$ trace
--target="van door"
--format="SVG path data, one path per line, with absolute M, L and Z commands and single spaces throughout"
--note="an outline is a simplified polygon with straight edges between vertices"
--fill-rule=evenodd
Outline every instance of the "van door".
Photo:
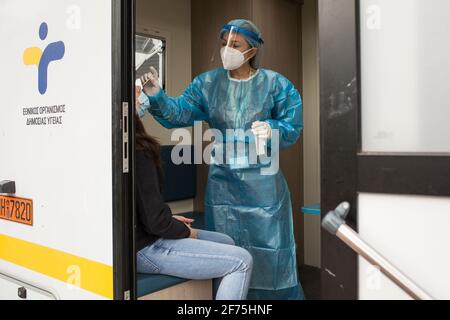
M 0 120 L 0 267 L 1 280 L 10 290 L 0 290 L 1 299 L 27 298 L 23 288 L 28 288 L 28 298 L 43 296 L 59 299 L 121 299 L 134 296 L 133 241 L 132 152 L 133 148 L 132 129 L 133 100 L 132 89 L 133 44 L 132 1 L 118 0 L 59 0 L 3 0 L 0 5 L 0 36 L 2 43 L 0 66 L 1 109 Z
M 324 215 L 346 200 L 353 206 L 348 223 L 359 232 L 360 236 L 433 297 L 444 300 L 450 297 L 450 278 L 442 271 L 450 268 L 450 257 L 448 253 L 450 214 L 450 145 L 448 79 L 450 71 L 450 47 L 447 40 L 450 34 L 450 24 L 447 16 L 450 9 L 450 3 L 445 0 L 426 2 L 418 0 L 361 0 L 319 0 L 322 143 L 322 210 Z M 322 249 L 323 268 L 322 289 L 323 299 L 407 299 L 406 295 L 377 270 L 361 259 L 335 237 L 323 232 Z

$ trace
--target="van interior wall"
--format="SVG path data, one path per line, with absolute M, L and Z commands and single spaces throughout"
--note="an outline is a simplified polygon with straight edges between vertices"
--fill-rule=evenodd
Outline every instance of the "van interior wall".
M 230 20 L 238 18 L 250 19 L 260 27 L 266 42 L 263 52 L 261 65 L 265 68 L 275 70 L 289 78 L 299 90 L 302 90 L 302 64 L 301 60 L 302 44 L 301 36 L 302 20 L 301 10 L 303 1 L 287 0 L 191 0 L 192 10 L 192 34 L 196 36 L 192 38 L 192 71 L 194 76 L 219 65 L 221 61 L 216 61 L 214 66 L 211 62 L 211 56 L 214 51 L 215 41 L 221 26 Z M 303 219 L 300 209 L 304 205 L 303 178 L 303 141 L 301 140 L 294 147 L 282 152 L 280 162 L 290 188 L 292 198 L 296 239 L 298 246 L 298 256 L 299 264 L 303 264 Z M 198 169 L 198 188 L 194 206 L 196 211 L 203 211 L 203 201 L 208 172 L 208 167 L 205 165 Z
M 282 153 L 281 163 L 292 193 L 296 236 L 299 247 L 299 261 L 314 266 L 320 267 L 320 227 L 307 221 L 304 226 L 300 208 L 305 204 L 320 203 L 320 159 L 318 70 L 317 51 L 317 0 L 305 0 L 302 8 L 302 1 L 288 0 L 181 0 L 137 0 L 136 9 L 136 32 L 167 38 L 167 92 L 171 95 L 180 95 L 196 75 L 219 66 L 221 61 L 210 62 L 215 48 L 218 29 L 226 22 L 237 17 L 251 19 L 261 28 L 266 40 L 262 63 L 263 67 L 275 70 L 285 75 L 301 90 L 304 102 L 304 118 L 305 122 L 304 139 L 293 148 Z M 204 212 L 204 198 L 208 169 L 207 165 L 200 165 L 198 169 L 197 198 L 191 200 L 170 204 L 175 213 L 194 211 Z M 164 128 L 148 115 L 143 120 L 148 133 L 158 138 L 163 145 L 177 144 L 171 140 L 172 131 Z
M 166 90 L 169 95 L 176 96 L 181 95 L 192 80 L 191 61 L 191 5 L 189 0 L 137 0 L 136 5 L 136 32 L 158 37 L 162 37 L 166 39 L 167 50 L 166 77 Z M 171 141 L 172 130 L 166 129 L 154 120 L 150 115 L 146 115 L 143 120 L 146 129 L 149 134 L 158 139 L 162 145 L 174 145 L 179 143 Z M 194 207 L 194 200 L 189 200 L 171 203 L 169 205 L 174 213 L 192 212 Z
M 304 173 L 305 171 L 304 189 L 305 205 L 320 204 L 320 104 L 318 42 L 318 7 L 317 0 L 305 0 L 302 13 L 303 35 L 303 90 L 304 112 L 305 129 L 304 130 Z M 305 264 L 316 267 L 321 267 L 320 254 L 320 237 L 321 233 L 320 216 L 305 216 L 304 223 L 305 223 L 304 236 Z

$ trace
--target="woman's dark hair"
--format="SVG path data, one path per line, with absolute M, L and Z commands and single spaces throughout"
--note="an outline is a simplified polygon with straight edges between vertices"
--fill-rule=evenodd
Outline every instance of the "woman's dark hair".
M 147 133 L 142 122 L 136 113 L 135 116 L 135 126 L 136 132 L 135 130 L 136 151 L 143 151 L 147 157 L 151 158 L 154 162 L 158 169 L 161 169 L 161 147 L 158 141 Z

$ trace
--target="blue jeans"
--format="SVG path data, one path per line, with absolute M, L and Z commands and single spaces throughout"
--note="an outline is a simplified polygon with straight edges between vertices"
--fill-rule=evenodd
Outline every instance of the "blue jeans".
M 198 230 L 198 239 L 192 239 L 172 240 L 160 239 L 150 246 L 145 248 L 137 253 L 137 272 L 148 274 L 162 274 L 186 279 L 199 280 L 214 279 L 214 291 L 216 300 L 246 300 L 253 267 L 253 257 L 245 249 L 235 246 L 233 239 L 223 234 Z

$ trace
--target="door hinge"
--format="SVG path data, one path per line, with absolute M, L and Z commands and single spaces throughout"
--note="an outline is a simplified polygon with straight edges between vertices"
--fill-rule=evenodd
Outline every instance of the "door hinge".
M 16 192 L 16 188 L 15 181 L 10 181 L 6 180 L 4 181 L 0 181 L 0 194 L 15 194 Z
M 123 143 L 123 173 L 129 173 L 129 158 L 130 154 L 129 149 L 129 103 L 127 102 L 123 102 L 122 106 L 122 121 Z

